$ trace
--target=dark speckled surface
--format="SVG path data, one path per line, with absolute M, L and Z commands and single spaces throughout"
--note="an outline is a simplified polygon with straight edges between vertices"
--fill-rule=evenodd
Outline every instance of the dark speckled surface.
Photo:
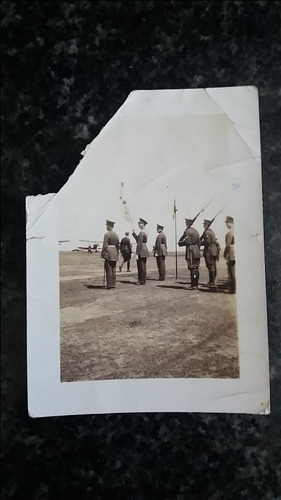
M 29 500 L 115 499 L 196 500 L 276 500 L 281 498 L 280 439 L 280 332 L 281 328 L 280 303 L 280 216 L 281 198 L 280 175 L 280 95 L 281 70 L 280 1 L 187 2 L 154 1 L 110 2 L 4 1 L 2 8 L 2 50 L 3 72 L 2 115 L 2 366 L 2 498 Z M 27 416 L 25 314 L 25 230 L 24 197 L 29 194 L 53 192 L 59 190 L 80 160 L 80 153 L 114 113 L 132 89 L 140 89 L 224 86 L 248 84 L 259 86 L 263 164 L 264 210 L 271 374 L 272 412 L 270 416 L 165 414 L 62 417 L 33 420 Z

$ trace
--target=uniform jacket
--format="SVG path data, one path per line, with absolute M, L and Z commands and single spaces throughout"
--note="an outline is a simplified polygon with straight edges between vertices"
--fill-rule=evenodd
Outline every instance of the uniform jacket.
M 132 253 L 132 246 L 129 237 L 126 236 L 122 238 L 120 245 L 120 250 L 122 255 L 131 255 Z
M 192 258 L 199 259 L 200 259 L 201 256 L 200 251 L 200 236 L 198 232 L 192 227 L 190 227 L 185 229 L 183 236 L 180 238 L 179 242 L 179 246 L 186 246 L 186 250 L 185 259 L 188 260 L 192 260 Z
M 157 235 L 154 248 L 154 254 L 156 257 L 159 256 L 166 256 L 167 254 L 167 242 L 166 235 L 162 232 Z
M 115 261 L 115 263 L 118 259 L 119 247 L 119 236 L 113 231 L 108 231 L 104 236 L 103 245 L 101 254 L 101 258 L 102 258 L 109 261 Z
M 137 255 L 143 258 L 149 257 L 149 252 L 146 244 L 147 242 L 147 234 L 142 229 L 138 235 L 134 232 L 133 231 L 133 235 L 137 242 L 136 252 L 136 256 Z
M 225 246 L 224 257 L 229 261 L 235 261 L 234 239 L 234 229 L 232 228 L 226 233 L 225 240 Z
M 203 234 L 201 239 L 202 243 L 204 246 L 204 253 L 203 251 L 204 258 L 207 254 L 208 256 L 217 257 L 218 255 L 218 247 L 215 234 L 212 229 L 208 228 L 210 229 L 205 230 Z

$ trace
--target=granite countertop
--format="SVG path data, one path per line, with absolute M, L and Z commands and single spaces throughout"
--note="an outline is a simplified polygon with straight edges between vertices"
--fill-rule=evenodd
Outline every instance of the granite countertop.
M 73 1 L 4 1 L 2 7 L 2 53 L 3 75 L 2 106 L 2 352 L 2 468 L 2 499 L 119 499 L 236 500 L 242 498 L 253 500 L 276 500 L 281 498 L 280 379 L 280 202 L 281 192 L 280 169 L 280 126 L 278 118 L 280 111 L 281 52 L 281 4 L 277 1 L 188 2 L 172 1 Z M 26 195 L 58 191 L 74 170 L 87 143 L 95 137 L 131 91 L 136 89 L 209 87 L 210 86 L 257 85 L 260 94 L 265 240 L 271 373 L 272 412 L 270 416 L 173 414 L 113 415 L 32 419 L 27 415 L 25 311 L 25 217 L 24 199 Z

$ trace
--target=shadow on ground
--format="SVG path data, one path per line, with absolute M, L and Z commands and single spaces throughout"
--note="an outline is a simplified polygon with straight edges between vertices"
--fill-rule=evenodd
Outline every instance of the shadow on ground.
M 106 287 L 101 285 L 85 285 L 83 286 L 89 289 L 106 289 Z
M 157 287 L 169 289 L 180 289 L 187 290 L 187 288 L 182 286 L 172 285 L 157 285 Z
M 138 283 L 136 282 L 131 281 L 127 280 L 118 280 L 119 283 L 125 284 L 138 285 Z
M 214 286 L 203 285 L 203 286 L 199 288 L 200 293 L 201 292 L 214 293 L 220 293 L 229 294 L 230 292 L 228 283 L 224 283 L 218 283 Z

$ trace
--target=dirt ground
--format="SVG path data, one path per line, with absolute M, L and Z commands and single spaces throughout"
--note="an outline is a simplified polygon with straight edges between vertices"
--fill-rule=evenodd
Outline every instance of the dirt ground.
M 148 278 L 146 286 L 136 286 L 137 278 L 135 257 L 131 262 L 132 273 L 126 272 L 124 265 L 122 273 L 117 273 L 117 287 L 114 291 L 103 288 L 103 263 L 99 253 L 89 255 L 85 252 L 60 252 L 61 350 L 61 378 L 63 382 L 72 381 L 101 380 L 131 378 L 182 378 L 191 377 L 234 378 L 239 377 L 238 345 L 236 315 L 236 296 L 228 293 L 227 283 L 227 271 L 224 259 L 219 262 L 218 271 L 218 286 L 212 290 L 203 285 L 208 281 L 208 275 L 203 258 L 201 262 L 199 291 L 188 291 L 189 281 L 189 274 L 183 254 L 178 259 L 178 280 L 175 279 L 175 258 L 172 254 L 166 259 L 167 276 L 165 282 L 159 282 L 155 258 L 148 258 Z

